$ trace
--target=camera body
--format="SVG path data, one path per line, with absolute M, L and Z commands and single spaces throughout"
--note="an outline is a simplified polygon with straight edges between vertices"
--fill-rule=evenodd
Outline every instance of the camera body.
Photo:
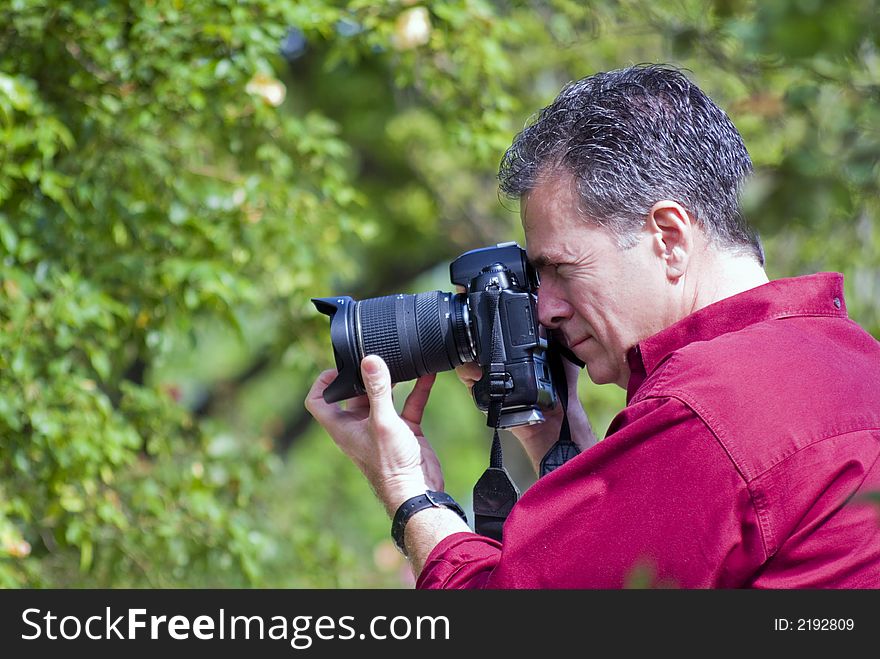
M 541 335 L 536 312 L 537 273 L 528 261 L 525 250 L 513 242 L 468 251 L 457 258 L 450 265 L 451 282 L 466 289 L 464 294 L 434 291 L 413 295 L 401 294 L 355 301 L 346 296 L 312 299 L 318 310 L 331 317 L 331 338 L 338 375 L 323 393 L 326 402 L 335 402 L 366 393 L 360 373 L 360 362 L 367 354 L 378 354 L 388 364 L 392 382 L 410 380 L 425 374 L 450 370 L 463 363 L 475 361 L 481 365 L 482 377 L 471 390 L 477 407 L 489 413 L 494 403 L 501 403 L 495 420 L 490 414 L 489 425 L 506 428 L 544 421 L 541 409 L 555 407 L 556 395 L 546 358 L 547 342 Z
M 477 408 L 487 412 L 493 400 L 502 400 L 499 427 L 505 428 L 544 421 L 541 409 L 555 407 L 556 396 L 546 359 L 547 342 L 540 334 L 536 308 L 537 274 L 527 259 L 525 250 L 514 242 L 468 251 L 450 264 L 451 283 L 465 287 L 469 312 L 474 355 L 482 370 L 482 378 L 474 384 L 472 391 Z M 493 353 L 493 330 L 495 344 Z

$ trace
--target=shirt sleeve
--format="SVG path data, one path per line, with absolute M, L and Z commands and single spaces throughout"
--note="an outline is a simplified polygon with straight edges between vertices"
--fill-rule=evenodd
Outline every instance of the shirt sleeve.
M 476 533 L 457 533 L 449 536 L 443 540 L 432 550 L 416 583 L 417 589 L 465 589 L 484 588 L 489 577 L 499 561 L 501 554 L 501 543 Z
M 642 586 L 666 586 L 690 588 L 733 587 L 743 584 L 767 559 L 749 488 L 712 432 L 697 414 L 677 398 L 648 398 L 621 411 L 602 441 L 538 481 L 521 497 L 504 526 L 504 546 L 471 532 L 449 536 L 432 551 L 416 585 L 420 588 L 616 588 Z

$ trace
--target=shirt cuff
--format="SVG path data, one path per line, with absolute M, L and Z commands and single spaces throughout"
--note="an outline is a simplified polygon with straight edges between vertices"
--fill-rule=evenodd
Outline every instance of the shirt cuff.
M 416 583 L 416 589 L 462 589 L 485 588 L 490 575 L 500 560 L 501 554 L 501 543 L 473 532 L 459 532 L 448 536 L 435 546 L 429 555 Z

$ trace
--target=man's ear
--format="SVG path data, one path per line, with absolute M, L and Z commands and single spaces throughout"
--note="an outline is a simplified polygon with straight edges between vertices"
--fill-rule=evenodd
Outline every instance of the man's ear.
M 652 244 L 658 257 L 663 260 L 667 278 L 672 282 L 678 281 L 686 271 L 694 244 L 694 224 L 688 212 L 678 203 L 668 200 L 658 201 L 650 210 L 646 222 L 646 229 L 652 237 Z

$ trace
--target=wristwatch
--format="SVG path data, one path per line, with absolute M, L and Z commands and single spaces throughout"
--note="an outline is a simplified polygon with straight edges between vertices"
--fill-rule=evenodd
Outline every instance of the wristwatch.
M 391 535 L 395 545 L 404 556 L 408 556 L 404 542 L 404 533 L 405 527 L 410 518 L 416 513 L 430 507 L 441 507 L 450 509 L 459 515 L 463 521 L 467 524 L 467 517 L 461 506 L 449 495 L 443 492 L 427 491 L 423 494 L 415 496 L 403 502 L 396 511 L 392 522 Z

